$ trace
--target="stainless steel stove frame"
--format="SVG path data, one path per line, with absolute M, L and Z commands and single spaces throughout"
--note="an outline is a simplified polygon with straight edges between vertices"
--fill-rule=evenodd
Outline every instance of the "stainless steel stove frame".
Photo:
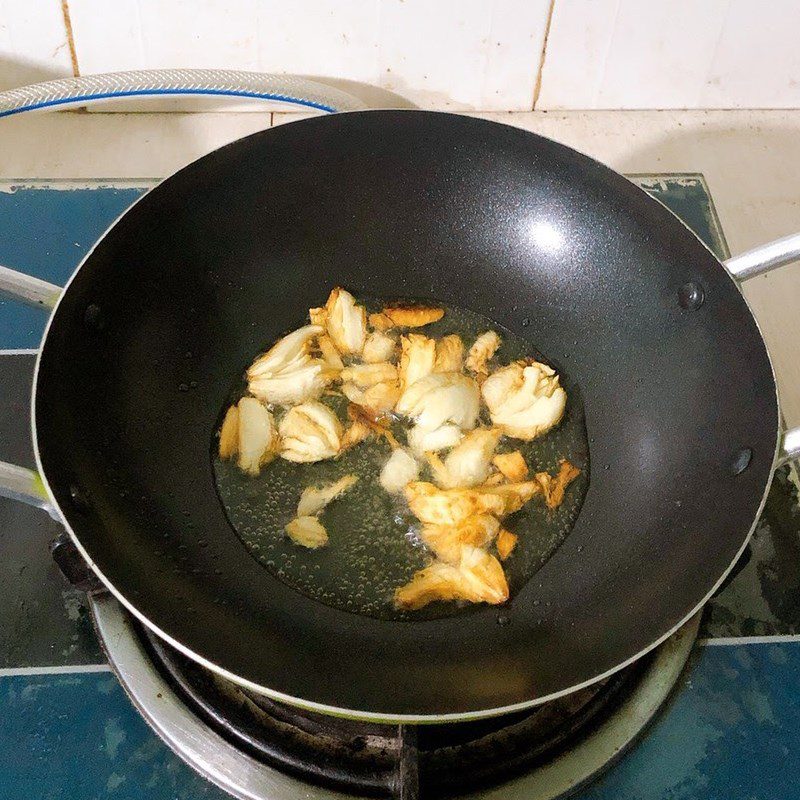
M 156 668 L 123 608 L 109 593 L 89 594 L 89 602 L 99 637 L 111 665 L 132 702 L 155 732 L 185 761 L 201 774 L 239 800 L 342 800 L 353 795 L 310 784 L 262 762 L 241 751 L 213 730 L 187 706 Z M 490 789 L 462 796 L 467 800 L 491 798 L 495 800 L 552 800 L 573 791 L 614 762 L 635 739 L 653 717 L 679 678 L 696 637 L 699 623 L 699 614 L 662 645 L 632 691 L 591 735 L 576 742 L 572 748 L 531 772 Z

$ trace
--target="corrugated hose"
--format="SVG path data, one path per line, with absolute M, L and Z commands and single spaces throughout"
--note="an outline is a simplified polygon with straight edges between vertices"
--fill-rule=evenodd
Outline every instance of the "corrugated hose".
M 225 70 L 185 69 L 161 69 L 118 72 L 54 80 L 0 92 L 0 118 L 26 112 L 80 106 L 90 103 L 114 98 L 168 96 L 213 96 L 249 98 L 287 103 L 330 113 L 366 109 L 367 105 L 352 94 L 313 80 L 297 76 Z

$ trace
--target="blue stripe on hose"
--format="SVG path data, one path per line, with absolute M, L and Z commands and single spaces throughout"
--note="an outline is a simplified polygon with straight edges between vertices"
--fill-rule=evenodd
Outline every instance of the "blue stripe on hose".
M 74 97 L 51 100 L 32 105 L 4 111 L 0 111 L 0 117 L 4 117 L 44 108 L 93 100 L 108 99 L 119 97 L 167 95 L 208 95 L 242 97 L 278 101 L 312 108 L 330 113 L 336 113 L 336 108 L 326 105 L 285 95 L 242 91 L 207 89 L 176 89 L 160 89 L 124 90 L 117 92 L 90 94 Z

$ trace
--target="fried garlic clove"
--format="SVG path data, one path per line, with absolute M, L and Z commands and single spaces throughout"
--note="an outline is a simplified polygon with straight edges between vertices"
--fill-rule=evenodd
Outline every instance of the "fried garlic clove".
M 560 387 L 559 378 L 553 369 L 542 363 L 517 362 L 495 372 L 482 383 L 481 392 L 489 410 L 493 423 L 509 436 L 529 441 L 547 432 L 560 422 L 566 406 L 566 392 Z
M 288 523 L 285 527 L 286 532 L 291 540 L 297 544 L 310 549 L 316 549 L 327 544 L 328 540 L 328 535 L 324 527 L 316 517 L 312 516 L 299 516 Z
M 280 422 L 279 429 L 281 444 L 280 457 L 293 462 L 311 463 L 333 457 L 339 453 L 342 433 L 341 423 L 331 409 L 317 401 L 308 401 L 290 409 Z
M 475 490 L 502 500 L 504 508 L 497 515 L 502 517 L 516 512 L 536 496 L 543 493 L 540 483 L 536 480 L 522 482 L 501 484 L 489 487 L 485 486 Z
M 497 413 L 507 404 L 512 396 L 522 400 L 522 404 L 506 410 L 523 410 L 530 398 L 520 392 L 524 384 L 524 362 L 519 361 L 495 371 L 481 386 L 481 395 L 489 410 L 490 414 Z
M 360 388 L 368 388 L 376 384 L 388 382 L 395 383 L 397 379 L 397 369 L 395 365 L 387 362 L 380 363 L 358 364 L 343 369 L 340 376 L 342 381 L 354 384 Z
M 443 461 L 437 452 L 427 452 L 424 454 L 427 461 L 435 483 L 439 486 L 445 486 L 448 482 L 448 477 L 447 469 Z
M 421 538 L 424 542 L 440 560 L 453 564 L 458 564 L 460 559 L 462 545 L 470 545 L 476 547 L 487 547 L 499 532 L 500 524 L 496 517 L 488 514 L 477 514 L 467 518 L 457 525 L 424 525 L 420 533 Z
M 373 313 L 369 315 L 369 325 L 376 331 L 382 332 L 395 327 L 393 321 L 386 314 L 380 313 Z
M 563 501 L 566 489 L 573 480 L 580 474 L 581 470 L 573 465 L 568 460 L 561 460 L 559 470 L 556 476 L 551 476 L 545 472 L 535 474 L 534 479 L 538 482 L 542 489 L 547 507 L 551 509 L 557 508 Z
M 323 359 L 327 365 L 332 369 L 340 371 L 344 369 L 344 364 L 338 351 L 331 338 L 327 334 L 319 335 L 318 343 Z
M 363 360 L 368 363 L 378 363 L 392 360 L 395 354 L 396 346 L 395 340 L 391 337 L 379 330 L 377 330 L 367 336 L 362 353 Z
M 502 562 L 507 559 L 515 548 L 518 541 L 518 536 L 504 528 L 498 532 L 495 543 L 499 558 Z
M 365 390 L 362 399 L 362 403 L 364 407 L 373 411 L 382 416 L 393 410 L 400 396 L 400 389 L 397 383 L 389 381 L 376 384 Z
M 483 333 L 479 336 L 470 348 L 466 361 L 466 365 L 467 369 L 475 374 L 477 378 L 481 381 L 489 374 L 488 363 L 500 346 L 502 341 L 498 334 L 494 331 L 490 330 Z
M 390 494 L 399 493 L 405 488 L 407 484 L 417 479 L 419 472 L 419 466 L 415 458 L 405 448 L 396 448 L 392 453 L 390 457 L 383 467 L 379 477 L 379 484 Z
M 444 471 L 437 479 L 441 486 L 445 488 L 467 488 L 479 485 L 485 481 L 489 474 L 492 456 L 502 434 L 498 429 L 476 429 L 467 434 L 448 454 L 443 463 Z
M 418 609 L 434 601 L 462 600 L 475 603 L 484 602 L 491 604 L 499 604 L 507 600 L 509 593 L 507 581 L 500 562 L 484 550 L 466 545 L 462 547 L 461 557 L 457 566 L 438 561 L 415 573 L 410 582 L 396 590 L 394 601 L 398 608 L 410 610 Z
M 514 451 L 509 453 L 504 453 L 498 454 L 493 457 L 492 462 L 506 479 L 511 482 L 517 482 L 524 481 L 528 474 L 528 467 L 523 455 L 520 451 Z
M 272 348 L 263 355 L 257 358 L 247 370 L 247 377 L 249 381 L 261 378 L 269 378 L 303 365 L 309 349 L 310 340 L 324 331 L 322 327 L 313 325 L 309 325 L 298 329 L 280 339 Z
M 416 572 L 408 583 L 396 590 L 394 596 L 394 603 L 397 608 L 407 610 L 417 610 L 435 601 L 448 601 L 465 599 L 461 573 L 457 567 L 437 560 L 430 565 Z
M 451 334 L 438 340 L 436 344 L 436 352 L 433 372 L 459 372 L 463 369 L 464 363 L 464 345 L 461 337 L 456 334 Z
M 341 386 L 341 392 L 352 404 L 360 405 L 364 394 L 364 391 L 352 383 L 344 382 Z
M 311 359 L 306 355 L 306 362 L 298 366 L 291 367 L 272 376 L 264 376 L 249 380 L 248 387 L 250 392 L 264 402 L 288 406 L 318 398 L 336 376 L 336 371 L 330 369 L 322 360 Z
M 363 420 L 357 419 L 351 423 L 347 429 L 345 430 L 340 443 L 340 453 L 344 452 L 349 449 L 366 440 L 372 433 L 372 429 Z
M 485 487 L 489 487 L 496 486 L 503 483 L 505 480 L 505 478 L 501 472 L 495 472 L 490 475 L 482 485 Z
M 238 453 L 238 436 L 239 422 L 238 407 L 233 404 L 227 411 L 220 429 L 219 438 L 219 457 L 224 460 L 230 459 Z
M 305 488 L 301 494 L 297 509 L 297 517 L 316 515 L 321 511 L 331 502 L 354 485 L 358 480 L 357 476 L 352 474 L 344 476 L 332 484 L 321 487 L 310 486 Z
M 509 587 L 502 566 L 496 558 L 481 548 L 464 545 L 462 549 L 461 559 L 459 563 L 459 570 L 468 584 L 473 598 L 470 602 L 485 602 L 491 604 L 500 604 L 509 599 Z
M 407 442 L 412 451 L 420 458 L 427 454 L 456 446 L 464 436 L 458 425 L 446 424 L 434 430 L 429 431 L 416 425 L 407 431 Z
M 432 373 L 434 366 L 436 354 L 436 341 L 421 334 L 410 334 L 400 338 L 401 352 L 399 366 L 399 374 L 401 390 L 405 390 L 421 379 Z
M 411 512 L 423 523 L 446 525 L 458 525 L 468 518 L 477 514 L 489 514 L 500 518 L 517 511 L 534 497 L 542 493 L 542 488 L 538 481 L 533 481 L 488 487 L 482 486 L 473 488 L 441 489 L 431 483 L 418 481 L 408 484 L 405 493 Z
M 309 354 L 310 341 L 314 337 L 322 333 L 323 329 L 319 326 L 309 325 L 295 331 L 279 340 L 267 353 L 257 359 L 247 371 L 248 388 L 251 393 L 264 402 L 285 405 L 296 404 L 308 399 L 319 397 L 327 385 L 333 380 L 337 373 L 319 359 L 312 359 Z
M 248 474 L 254 476 L 259 474 L 261 466 L 270 461 L 274 456 L 277 443 L 277 437 L 271 413 L 256 398 L 244 397 L 238 402 L 238 467 Z
M 458 525 L 468 518 L 478 514 L 489 514 L 499 517 L 504 516 L 510 503 L 504 495 L 493 493 L 493 490 L 475 489 L 440 489 L 432 483 L 416 481 L 408 484 L 404 490 L 411 512 L 423 523 L 446 525 Z
M 401 392 L 396 382 L 385 382 L 376 384 L 364 390 L 351 383 L 344 383 L 341 388 L 344 395 L 350 402 L 363 408 L 374 418 L 378 418 L 393 410 Z
M 337 286 L 332 291 L 325 306 L 327 313 L 327 331 L 340 353 L 345 354 L 360 354 L 363 349 L 366 337 L 366 313 L 364 308 L 356 303 L 355 299 L 349 292 Z
M 477 383 L 471 377 L 458 373 L 434 373 L 418 380 L 404 390 L 395 408 L 398 413 L 411 419 L 421 428 L 432 431 L 448 423 L 452 423 L 465 430 L 474 428 L 478 418 L 480 395 Z
M 415 328 L 430 324 L 439 320 L 444 316 L 444 311 L 442 308 L 421 306 L 395 306 L 383 308 L 382 314 L 391 320 L 392 324 L 397 327 L 410 328 Z
M 384 414 L 380 412 L 376 412 L 372 409 L 361 406 L 355 403 L 350 403 L 347 410 L 348 418 L 355 422 L 360 422 L 366 425 L 373 433 L 386 439 L 386 440 L 393 449 L 401 447 L 390 430 Z
M 325 328 L 327 324 L 328 313 L 326 307 L 318 307 L 309 309 L 309 319 L 312 325 L 316 325 Z

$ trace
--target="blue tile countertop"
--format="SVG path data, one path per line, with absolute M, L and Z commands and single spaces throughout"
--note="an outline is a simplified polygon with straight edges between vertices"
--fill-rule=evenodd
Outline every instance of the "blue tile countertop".
M 699 642 L 673 695 L 641 740 L 608 771 L 574 797 L 587 800 L 800 800 L 797 768 L 800 763 L 800 512 L 796 487 L 785 468 L 776 474 L 765 510 L 748 549 L 728 585 L 707 605 Z M 79 593 L 66 584 L 49 557 L 48 544 L 59 529 L 45 514 L 0 499 L 0 777 L 1 800 L 198 800 L 229 797 L 186 766 L 155 736 L 132 706 L 104 661 Z M 64 283 L 98 236 L 147 188 L 61 183 L 0 186 L 0 264 L 16 267 L 56 283 Z M 32 463 L 27 417 L 34 354 L 44 328 L 44 313 L 7 300 L 0 300 L 0 459 Z M 632 178 L 684 219 L 721 257 L 728 254 L 702 175 L 663 175 Z

